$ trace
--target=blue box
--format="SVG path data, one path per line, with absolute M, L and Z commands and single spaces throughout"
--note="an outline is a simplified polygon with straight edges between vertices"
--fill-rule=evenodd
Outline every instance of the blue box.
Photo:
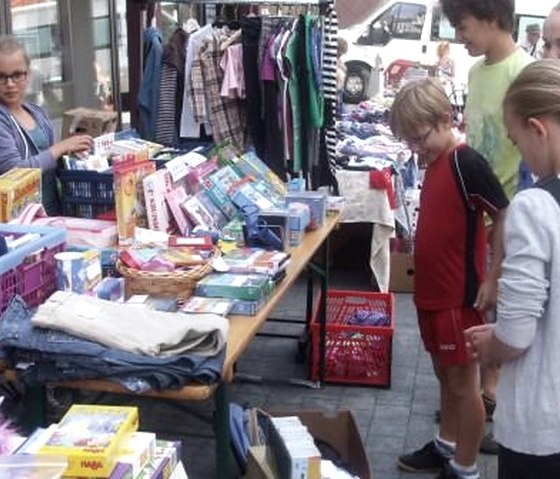
M 306 191 L 304 192 L 289 192 L 286 196 L 286 203 L 288 206 L 293 203 L 303 203 L 309 205 L 310 211 L 310 222 L 308 226 L 308 230 L 313 230 L 321 227 L 324 225 L 326 218 L 326 197 L 324 194 L 314 191 Z

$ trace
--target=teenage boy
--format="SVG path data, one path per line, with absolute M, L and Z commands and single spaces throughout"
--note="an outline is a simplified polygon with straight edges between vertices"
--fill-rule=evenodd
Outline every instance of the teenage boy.
M 560 59 L 560 2 L 552 9 L 544 23 L 543 30 L 543 58 L 547 58 Z
M 503 220 L 508 201 L 498 180 L 485 159 L 469 146 L 457 143 L 452 131 L 452 106 L 440 82 L 434 78 L 405 85 L 397 94 L 391 110 L 391 128 L 394 134 L 408 143 L 411 149 L 421 157 L 427 165 L 421 196 L 421 205 L 415 239 L 415 287 L 414 300 L 417 310 L 419 327 L 424 346 L 431 356 L 435 373 L 440 384 L 441 417 L 438 436 L 419 450 L 399 457 L 398 466 L 408 472 L 440 472 L 438 479 L 480 479 L 476 459 L 484 429 L 484 409 L 478 386 L 478 366 L 467 353 L 463 331 L 471 325 L 485 323 L 484 314 L 474 306 L 475 299 L 487 286 L 485 271 L 486 245 L 484 214 L 488 214 L 496 224 L 496 231 L 502 232 Z M 494 277 L 500 264 L 497 257 L 491 268 L 490 277 Z M 501 237 L 497 233 L 492 241 L 501 243 Z
M 465 46 L 471 56 L 484 56 L 469 70 L 468 91 L 465 113 L 467 143 L 481 154 L 488 162 L 500 181 L 509 199 L 513 197 L 519 186 L 519 179 L 524 175 L 520 154 L 515 145 L 508 139 L 503 120 L 503 99 L 509 86 L 525 66 L 534 60 L 524 49 L 516 45 L 512 35 L 514 24 L 515 0 L 441 0 L 442 11 L 456 31 L 457 37 Z M 487 414 L 491 418 L 495 404 L 495 397 L 499 368 L 485 365 L 481 370 L 481 386 Z M 478 297 L 475 306 L 482 311 L 492 311 L 497 297 L 497 277 L 495 277 L 492 286 L 482 295 Z M 481 450 L 484 452 L 497 454 L 498 448 L 491 435 L 484 437 Z M 503 250 L 500 244 L 496 249 L 492 248 L 491 253 L 501 259 Z

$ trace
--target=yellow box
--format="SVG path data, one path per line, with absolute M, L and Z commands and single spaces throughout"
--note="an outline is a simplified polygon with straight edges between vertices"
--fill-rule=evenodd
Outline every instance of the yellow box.
M 18 217 L 26 206 L 31 203 L 41 203 L 41 170 L 33 168 L 14 168 L 0 176 L 0 222 L 7 222 Z
M 125 446 L 131 434 L 138 430 L 138 409 L 134 407 L 95 405 L 73 405 L 63 417 L 46 442 L 38 451 L 38 455 L 55 455 L 67 457 L 68 463 L 64 476 L 96 477 L 106 478 L 110 477 L 121 449 Z

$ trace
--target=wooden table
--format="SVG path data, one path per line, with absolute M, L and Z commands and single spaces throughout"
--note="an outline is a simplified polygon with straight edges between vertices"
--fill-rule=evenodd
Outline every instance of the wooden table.
M 297 279 L 304 269 L 309 268 L 321 278 L 321 292 L 319 308 L 320 334 L 321 335 L 319 357 L 320 384 L 323 384 L 326 328 L 326 293 L 328 285 L 329 255 L 329 236 L 338 223 L 339 215 L 327 217 L 326 222 L 322 228 L 307 233 L 299 246 L 290 249 L 291 257 L 284 280 L 277 287 L 266 304 L 256 316 L 242 316 L 236 315 L 228 316 L 230 326 L 228 334 L 226 356 L 224 362 L 221 382 L 213 385 L 188 385 L 178 389 L 157 391 L 151 390 L 141 394 L 142 396 L 179 401 L 199 401 L 215 397 L 215 411 L 216 455 L 217 461 L 216 476 L 221 479 L 228 476 L 230 439 L 229 422 L 229 407 L 226 386 L 234 380 L 234 365 L 249 345 L 272 311 Z M 81 380 L 58 383 L 54 386 L 76 389 L 122 394 L 134 394 L 116 382 L 105 380 Z M 33 400 L 32 411 L 40 417 L 44 417 L 45 407 L 43 390 L 31 395 Z M 309 320 L 310 313 L 308 304 L 307 316 Z

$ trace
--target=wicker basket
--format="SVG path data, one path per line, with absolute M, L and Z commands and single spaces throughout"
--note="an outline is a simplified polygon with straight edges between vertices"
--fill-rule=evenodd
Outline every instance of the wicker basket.
M 169 272 L 154 272 L 144 271 L 128 267 L 118 259 L 116 263 L 116 268 L 125 280 L 125 292 L 127 298 L 136 294 L 140 294 L 179 299 L 188 299 L 192 294 L 198 281 L 208 275 L 212 270 L 212 260 L 220 255 L 220 251 L 217 247 L 206 263 L 195 268 L 189 270 Z

